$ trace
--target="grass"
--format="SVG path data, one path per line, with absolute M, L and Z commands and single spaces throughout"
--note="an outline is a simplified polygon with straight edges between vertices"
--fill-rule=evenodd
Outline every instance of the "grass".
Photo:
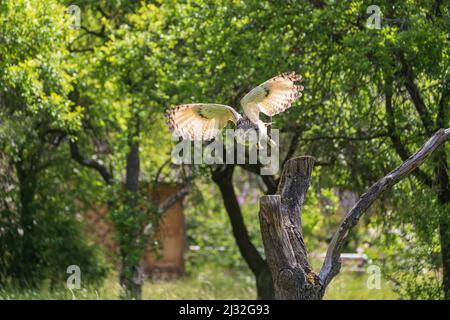
M 146 282 L 143 291 L 143 295 L 144 299 L 229 299 L 255 299 L 256 295 L 254 277 L 243 272 L 215 269 L 211 269 L 206 269 L 194 275 L 169 282 Z
M 146 282 L 143 293 L 144 299 L 247 299 L 255 299 L 256 295 L 255 287 L 253 278 L 249 276 L 243 277 L 242 274 L 236 274 L 232 272 L 225 272 L 220 274 L 209 271 L 201 273 L 196 277 L 190 277 L 168 282 Z M 380 289 L 368 289 L 367 285 L 368 275 L 364 273 L 344 272 L 336 277 L 330 285 L 325 295 L 324 299 L 333 300 L 347 300 L 396 299 L 398 298 L 387 281 L 381 281 Z
M 254 280 L 252 276 L 246 272 L 225 269 L 209 268 L 204 269 L 176 280 L 168 281 L 146 281 L 143 290 L 143 299 L 156 300 L 177 299 L 201 299 L 205 300 L 212 299 L 228 299 L 232 300 L 255 299 L 256 295 Z M 364 273 L 346 272 L 345 270 L 335 278 L 326 292 L 324 299 L 398 299 L 397 295 L 393 292 L 388 282 L 381 280 L 381 289 L 367 289 L 368 274 Z M 119 287 L 116 276 L 111 275 L 101 288 L 86 288 L 72 291 L 65 289 L 51 291 L 44 288 L 38 291 L 23 291 L 0 289 L 0 299 L 117 299 L 119 292 Z
M 369 274 L 362 272 L 349 272 L 343 271 L 335 277 L 326 292 L 324 299 L 329 300 L 391 300 L 400 298 L 392 289 L 392 285 L 381 277 L 380 288 L 378 289 L 369 289 L 367 285 Z

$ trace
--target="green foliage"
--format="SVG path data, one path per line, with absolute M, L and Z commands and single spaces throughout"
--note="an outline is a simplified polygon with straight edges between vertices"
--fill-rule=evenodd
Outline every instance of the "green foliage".
M 67 265 L 78 264 L 82 269 L 87 280 L 98 281 L 105 275 L 106 268 L 100 265 L 99 253 L 86 241 L 81 223 L 75 217 L 77 210 L 74 204 L 75 199 L 69 197 L 77 194 L 64 182 L 71 173 L 60 162 L 68 156 L 55 151 L 64 136 L 63 132 L 78 129 L 81 123 L 81 108 L 74 106 L 67 97 L 72 87 L 73 76 L 69 73 L 74 68 L 69 62 L 69 54 L 66 46 L 70 31 L 64 12 L 65 8 L 54 1 L 3 1 L 0 5 L 0 146 L 2 154 L 1 170 L 9 177 L 0 185 L 2 203 L 0 207 L 1 279 L 2 285 L 38 286 L 48 280 L 53 288 L 65 284 Z
M 2 86 L 2 113 L 6 112 L 10 116 L 16 117 L 23 121 L 27 117 L 33 117 L 34 123 L 43 122 L 49 127 L 63 127 L 76 128 L 80 123 L 80 108 L 72 109 L 67 95 L 71 88 L 71 82 L 72 76 L 66 71 L 73 68 L 68 61 L 68 52 L 66 48 L 66 42 L 69 36 L 68 22 L 65 18 L 63 7 L 54 1 L 36 1 L 32 3 L 25 1 L 3 1 L 0 7 L 1 21 L 0 74 L 0 82 Z
M 150 3 L 131 1 L 78 1 L 82 14 L 82 29 L 70 30 L 65 10 L 70 1 L 6 0 L 0 3 L 0 223 L 0 247 L 3 251 L 0 281 L 10 277 L 13 267 L 31 259 L 36 261 L 36 276 L 59 284 L 64 277 L 63 266 L 75 257 L 93 280 L 104 274 L 96 253 L 83 238 L 76 202 L 109 204 L 124 262 L 136 266 L 147 242 L 141 232 L 150 221 L 155 228 L 161 215 L 147 189 L 170 156 L 172 143 L 162 116 L 164 110 L 172 104 L 204 101 L 228 104 L 239 109 L 239 99 L 254 86 L 280 72 L 294 70 L 304 76 L 305 93 L 289 111 L 274 117 L 274 128 L 282 129 L 281 144 L 282 156 L 295 135 L 300 142 L 294 154 L 313 154 L 321 165 L 314 173 L 313 184 L 303 212 L 303 231 L 309 251 L 322 251 L 342 216 L 338 209 L 338 189 L 360 193 L 400 162 L 399 142 L 407 154 L 417 149 L 431 132 L 449 124 L 449 109 L 443 97 L 448 88 L 450 47 L 448 42 L 449 12 L 447 7 L 419 1 L 382 1 L 378 3 L 383 14 L 382 30 L 366 29 L 367 4 L 360 0 L 319 2 L 281 1 L 155 1 Z M 437 234 L 440 224 L 448 222 L 448 206 L 437 204 L 435 183 L 430 190 L 414 178 L 398 186 L 376 205 L 370 218 L 348 240 L 346 251 L 364 246 L 373 258 L 381 261 L 402 297 L 417 298 L 439 298 L 440 243 Z M 211 261 L 223 267 L 246 268 L 235 244 L 219 193 L 208 178 L 208 167 L 198 169 L 198 191 L 186 208 L 189 244 L 202 249 L 188 253 L 188 265 L 192 273 Z M 258 197 L 263 193 L 261 179 L 238 169 L 233 178 L 251 240 L 263 253 L 258 220 Z M 68 140 L 77 141 L 82 154 L 111 170 L 113 182 L 107 187 L 96 173 L 69 161 Z M 127 167 L 127 156 L 135 143 L 139 143 L 140 183 L 147 185 L 135 193 L 126 192 L 122 185 Z M 428 121 L 420 115 L 407 89 L 405 75 L 410 72 L 428 112 Z M 447 163 L 448 146 L 444 152 L 422 165 L 421 170 L 435 182 L 437 164 Z M 160 177 L 175 182 L 180 171 L 166 165 Z M 392 112 L 387 111 L 386 92 L 392 90 Z M 384 18 L 408 19 L 403 27 Z M 365 231 L 385 231 L 377 240 Z M 394 135 L 400 136 L 396 144 Z
M 34 202 L 35 210 L 33 216 L 33 222 L 34 228 L 28 234 L 22 223 L 22 218 L 19 211 L 20 205 L 17 201 L 17 184 L 12 181 L 8 184 L 2 184 L 0 191 L 0 198 L 10 202 L 0 205 L 0 265 L 0 285 L 5 286 L 18 286 L 27 288 L 47 286 L 52 289 L 65 288 L 66 280 L 68 276 L 66 270 L 69 265 L 76 265 L 80 267 L 83 285 L 88 283 L 92 285 L 99 284 L 107 274 L 109 265 L 104 258 L 104 254 L 92 242 L 86 231 L 78 213 L 81 209 L 74 200 L 74 196 L 79 194 L 75 185 L 64 185 L 70 173 L 60 166 L 56 166 L 41 173 L 37 187 L 39 191 L 35 195 Z M 23 266 L 23 248 L 25 237 L 32 241 L 35 254 L 32 261 L 27 262 L 31 265 Z
M 213 264 L 220 267 L 238 269 L 247 269 L 245 263 L 241 257 L 232 234 L 232 229 L 220 198 L 220 191 L 210 185 L 208 181 L 204 181 L 196 184 L 199 188 L 189 199 L 189 204 L 185 207 L 187 234 L 187 239 L 189 247 L 186 256 L 188 274 L 196 274 L 206 264 Z M 254 210 L 250 216 L 246 215 L 246 221 L 251 229 L 256 227 L 254 220 L 256 216 Z
M 372 252 L 371 257 L 383 265 L 383 271 L 394 284 L 394 288 L 403 299 L 443 299 L 442 284 L 442 261 L 440 253 L 439 230 L 440 215 L 448 213 L 445 208 L 441 207 L 435 198 L 430 195 L 430 191 L 419 187 L 410 179 L 395 191 L 407 192 L 408 197 L 398 192 L 392 193 L 385 215 L 378 217 L 372 222 L 372 226 L 378 231 L 373 243 L 376 247 L 380 246 L 383 250 L 376 253 Z

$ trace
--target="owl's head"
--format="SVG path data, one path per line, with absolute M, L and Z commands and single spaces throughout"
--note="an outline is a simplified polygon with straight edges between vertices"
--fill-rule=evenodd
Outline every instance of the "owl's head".
M 236 123 L 236 131 L 235 136 L 238 143 L 245 145 L 248 143 L 251 145 L 255 144 L 258 142 L 258 138 L 259 130 L 257 125 L 256 125 L 252 122 L 246 117 L 241 117 Z

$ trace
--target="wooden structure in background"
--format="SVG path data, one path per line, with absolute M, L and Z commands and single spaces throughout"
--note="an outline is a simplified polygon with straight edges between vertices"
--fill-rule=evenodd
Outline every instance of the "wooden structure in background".
M 159 256 L 157 258 L 148 248 L 141 262 L 141 266 L 146 276 L 152 279 L 167 279 L 179 277 L 184 273 L 184 251 L 186 246 L 185 227 L 183 211 L 182 200 L 180 200 L 171 207 L 164 215 L 159 224 L 158 230 L 154 237 L 160 242 L 162 249 Z M 88 232 L 92 234 L 96 242 L 104 246 L 113 255 L 118 253 L 117 245 L 114 241 L 114 228 L 112 222 L 105 216 L 108 212 L 107 206 L 96 208 L 91 208 L 86 211 L 85 218 L 87 222 Z M 159 197 L 161 202 L 177 192 L 177 185 L 160 184 L 158 188 Z

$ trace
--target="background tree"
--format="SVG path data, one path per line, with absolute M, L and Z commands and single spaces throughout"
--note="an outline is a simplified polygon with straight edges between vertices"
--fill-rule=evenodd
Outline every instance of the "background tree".
M 2 175 L 10 177 L 1 183 L 2 202 L 0 223 L 7 232 L 1 233 L 1 283 L 27 287 L 36 287 L 49 277 L 53 285 L 62 284 L 66 276 L 66 267 L 75 262 L 84 268 L 86 277 L 104 275 L 104 268 L 98 267 L 94 251 L 87 245 L 87 241 L 78 241 L 82 234 L 80 223 L 74 217 L 76 210 L 73 201 L 64 206 L 68 193 L 75 195 L 73 186 L 60 184 L 71 173 L 64 166 L 67 152 L 58 148 L 65 136 L 65 130 L 76 130 L 81 124 L 82 110 L 69 102 L 67 96 L 72 87 L 72 78 L 67 71 L 74 68 L 68 61 L 66 42 L 70 34 L 63 7 L 52 1 L 36 1 L 33 5 L 26 1 L 4 1 L 0 6 L 1 23 L 0 36 L 0 148 L 2 152 Z M 65 241 L 67 255 L 55 254 L 61 250 Z
M 111 206 L 111 218 L 116 229 L 121 261 L 120 283 L 125 298 L 141 298 L 143 275 L 139 265 L 149 240 L 149 235 L 154 231 L 161 216 L 168 208 L 187 194 L 188 186 L 184 186 L 173 196 L 160 205 L 160 200 L 157 196 L 157 181 L 160 169 L 167 161 L 167 157 L 161 149 L 161 143 L 170 139 L 161 129 L 164 125 L 163 118 L 164 102 L 167 97 L 165 92 L 167 76 L 162 70 L 173 58 L 169 48 L 173 40 L 163 35 L 166 25 L 165 12 L 155 5 L 144 6 L 135 13 L 120 12 L 121 18 L 101 24 L 109 25 L 108 36 L 101 36 L 104 41 L 94 48 L 94 54 L 82 55 L 89 62 L 79 76 L 79 82 L 71 97 L 75 103 L 82 105 L 86 113 L 83 123 L 83 129 L 72 133 L 71 150 L 72 158 L 83 166 L 98 171 L 109 189 L 107 199 Z M 80 139 L 85 143 L 94 144 L 93 156 L 85 157 L 85 152 L 80 150 Z M 103 16 L 111 16 L 106 9 L 98 8 Z M 111 28 L 118 19 L 122 23 L 115 28 Z M 144 187 L 144 183 L 150 186 L 150 190 Z

